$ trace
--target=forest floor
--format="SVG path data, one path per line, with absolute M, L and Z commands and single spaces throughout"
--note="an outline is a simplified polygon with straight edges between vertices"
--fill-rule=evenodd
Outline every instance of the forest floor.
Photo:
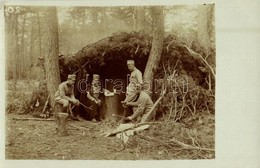
M 104 137 L 103 133 L 112 129 L 113 128 L 106 123 L 97 123 L 86 121 L 81 122 L 73 120 L 68 121 L 69 128 L 68 132 L 69 136 L 60 137 L 56 135 L 55 126 L 56 128 L 55 121 L 16 120 L 19 118 L 32 118 L 31 116 L 27 115 L 8 114 L 6 117 L 6 159 L 53 160 L 51 159 L 60 160 L 112 160 L 144 160 L 195 159 L 214 159 L 214 152 L 208 152 L 201 150 L 184 149 L 166 141 L 167 136 L 163 137 L 159 136 L 163 132 L 168 132 L 170 128 L 166 128 L 157 134 L 152 129 L 144 130 L 140 133 L 131 137 L 130 138 L 127 144 L 123 144 L 123 141 L 114 136 L 110 137 Z M 205 141 L 208 141 L 208 147 L 210 148 L 214 147 L 214 136 L 211 135 L 214 128 L 213 124 L 211 122 L 209 130 L 205 124 L 196 129 L 204 132 L 204 136 L 201 132 L 200 134 Z M 172 132 L 176 138 L 181 136 L 175 133 L 184 134 L 179 130 L 182 130 L 180 124 L 175 123 L 175 128 L 171 123 Z M 159 121 L 158 124 L 154 124 L 153 127 L 161 127 Z
M 56 135 L 56 124 L 54 120 L 50 121 L 44 120 L 39 121 L 33 120 L 24 120 L 24 118 L 34 118 L 29 114 L 19 115 L 20 108 L 11 107 L 5 116 L 6 125 L 5 150 L 5 155 L 6 159 L 39 160 L 160 160 L 183 159 L 215 159 L 215 115 L 202 112 L 195 115 L 180 122 L 175 122 L 167 119 L 167 116 L 151 124 L 149 129 L 141 131 L 130 137 L 126 144 L 121 140 L 115 136 L 109 137 L 105 137 L 103 133 L 115 129 L 118 123 L 108 121 L 96 122 L 68 120 L 68 136 L 60 137 Z M 19 94 L 17 91 L 11 95 L 7 95 L 7 104 L 20 102 L 24 95 L 24 90 L 22 87 Z M 15 100 L 11 101 L 15 96 Z M 172 139 L 177 140 L 172 142 Z M 176 141 L 182 143 L 176 143 Z

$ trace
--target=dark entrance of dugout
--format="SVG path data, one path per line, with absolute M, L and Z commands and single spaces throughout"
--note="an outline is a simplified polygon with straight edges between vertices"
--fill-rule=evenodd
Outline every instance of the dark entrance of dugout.
M 103 120 L 121 120 L 124 112 L 124 108 L 122 107 L 121 103 L 125 98 L 126 88 L 129 82 L 128 79 L 130 75 L 130 72 L 127 67 L 126 63 L 128 59 L 134 59 L 136 68 L 138 68 L 143 74 L 146 64 L 147 58 L 143 59 L 137 59 L 129 57 L 126 57 L 118 59 L 104 59 L 102 63 L 98 62 L 89 63 L 80 68 L 76 73 L 77 77 L 75 85 L 75 94 L 77 99 L 83 104 L 88 107 L 90 106 L 88 97 L 86 92 L 90 90 L 93 78 L 93 74 L 98 74 L 100 77 L 101 93 L 99 97 L 101 104 L 98 110 L 100 113 L 100 118 Z M 77 114 L 88 120 L 93 120 L 93 114 L 87 109 L 82 105 L 81 105 L 73 111 Z

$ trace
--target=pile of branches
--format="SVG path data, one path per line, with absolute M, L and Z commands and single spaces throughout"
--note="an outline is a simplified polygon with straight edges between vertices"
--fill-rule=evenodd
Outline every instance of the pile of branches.
M 189 46 L 176 40 L 173 36 L 168 36 L 164 42 L 166 47 L 164 48 L 162 57 L 159 68 L 155 76 L 156 79 L 163 79 L 163 83 L 167 88 L 167 92 L 162 101 L 157 111 L 157 116 L 161 117 L 162 116 L 167 115 L 168 120 L 179 121 L 194 117 L 194 115 L 203 113 L 212 114 L 214 115 L 215 111 L 215 65 L 213 60 L 215 59 L 215 55 L 214 51 L 210 52 L 210 53 L 203 50 L 194 44 Z
M 169 160 L 170 159 L 214 159 L 215 155 L 215 145 L 214 141 L 215 137 L 214 132 L 214 117 L 206 115 L 200 119 L 203 124 L 197 123 L 192 126 L 188 126 L 182 123 L 172 121 L 168 121 L 164 118 L 151 124 L 149 129 L 138 133 L 134 136 L 131 136 L 128 142 L 125 146 L 125 149 L 135 154 L 140 157 L 146 157 L 160 160 L 165 159 Z M 142 156 L 143 153 L 146 156 Z
M 49 101 L 50 97 L 50 94 L 48 94 L 47 85 L 46 80 L 41 80 L 43 81 L 40 81 L 38 88 L 37 88 L 32 92 L 32 96 L 28 106 L 27 107 L 26 113 L 30 113 L 32 116 L 42 118 L 49 118 L 52 111 L 52 109 Z
M 168 120 L 179 121 L 186 118 L 186 117 L 190 117 L 196 115 L 197 113 L 201 113 L 214 114 L 215 110 L 215 97 L 213 91 L 208 90 L 199 85 L 196 84 L 192 77 L 191 77 L 186 74 L 173 74 L 170 76 L 168 76 L 166 84 L 167 84 L 167 92 L 164 97 L 158 109 L 157 115 L 168 115 Z
M 134 32 L 129 33 L 123 32 L 118 34 L 114 34 L 113 36 L 102 39 L 94 43 L 89 44 L 83 48 L 75 54 L 71 56 L 61 56 L 59 60 L 62 79 L 66 75 L 70 73 L 74 73 L 78 71 L 82 66 L 89 72 L 92 68 L 97 69 L 102 66 L 104 66 L 107 62 L 114 61 L 120 61 L 125 63 L 127 59 L 135 59 L 141 61 L 136 63 L 138 67 L 143 67 L 140 69 L 144 69 L 146 62 L 148 58 L 151 46 L 152 39 L 150 35 Z M 116 65 L 119 66 L 121 65 Z

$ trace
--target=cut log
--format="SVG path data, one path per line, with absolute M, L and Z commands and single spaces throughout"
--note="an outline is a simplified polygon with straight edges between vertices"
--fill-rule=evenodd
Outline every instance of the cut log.
M 56 127 L 57 135 L 60 136 L 67 136 L 68 134 L 68 127 L 67 123 L 68 115 L 67 113 L 58 113 L 56 117 Z
M 115 129 L 109 132 L 105 133 L 105 137 L 107 137 L 112 136 L 117 134 L 128 130 L 132 130 L 133 132 L 137 132 L 143 130 L 148 129 L 150 125 L 146 124 L 146 125 L 137 124 L 137 125 L 133 123 L 129 123 L 127 124 L 121 124 Z

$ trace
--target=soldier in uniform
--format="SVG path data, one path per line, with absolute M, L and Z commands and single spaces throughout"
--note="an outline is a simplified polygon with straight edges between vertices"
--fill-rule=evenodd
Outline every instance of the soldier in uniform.
M 127 60 L 127 64 L 128 68 L 131 72 L 129 80 L 129 83 L 126 89 L 126 96 L 125 100 L 121 102 L 123 107 L 124 107 L 124 116 L 128 116 L 132 114 L 132 109 L 127 106 L 126 105 L 127 102 L 132 102 L 136 100 L 137 96 L 137 91 L 139 87 L 140 89 L 143 83 L 142 74 L 135 66 L 135 64 L 134 60 Z
M 155 114 L 151 114 L 150 117 L 148 113 L 150 111 L 153 105 L 153 102 L 149 96 L 146 92 L 141 90 L 141 88 L 138 88 L 137 92 L 137 96 L 138 96 L 137 100 L 133 102 L 126 102 L 126 104 L 125 105 L 133 109 L 133 113 L 132 115 L 127 117 L 126 120 L 129 121 L 129 120 L 132 121 L 136 120 L 138 122 L 144 122 L 144 119 L 147 118 L 148 118 L 149 121 L 154 115 Z
M 127 60 L 127 64 L 128 68 L 131 72 L 130 78 L 129 79 L 129 83 L 126 90 L 126 97 L 124 101 L 122 101 L 123 106 L 124 106 L 126 102 L 130 102 L 135 100 L 138 88 L 142 88 L 141 87 L 143 83 L 142 74 L 135 66 L 135 64 L 134 60 Z
M 76 75 L 72 74 L 70 75 L 68 75 L 67 81 L 63 82 L 60 84 L 58 89 L 55 94 L 55 100 L 58 104 L 62 105 L 62 112 L 68 112 L 68 108 L 70 103 L 71 103 L 78 106 L 79 104 L 79 100 L 76 99 L 74 95 L 74 86 L 76 78 Z
M 91 107 L 93 109 L 87 109 L 85 110 L 89 113 L 84 115 L 87 115 L 84 117 L 90 120 L 95 119 L 98 121 L 102 120 L 101 119 L 100 114 L 101 98 L 100 100 L 101 85 L 100 80 L 99 82 L 100 76 L 97 74 L 93 74 L 93 77 L 91 85 L 90 91 L 87 91 L 87 97 L 89 100 L 90 101 L 86 102 L 87 106 Z

